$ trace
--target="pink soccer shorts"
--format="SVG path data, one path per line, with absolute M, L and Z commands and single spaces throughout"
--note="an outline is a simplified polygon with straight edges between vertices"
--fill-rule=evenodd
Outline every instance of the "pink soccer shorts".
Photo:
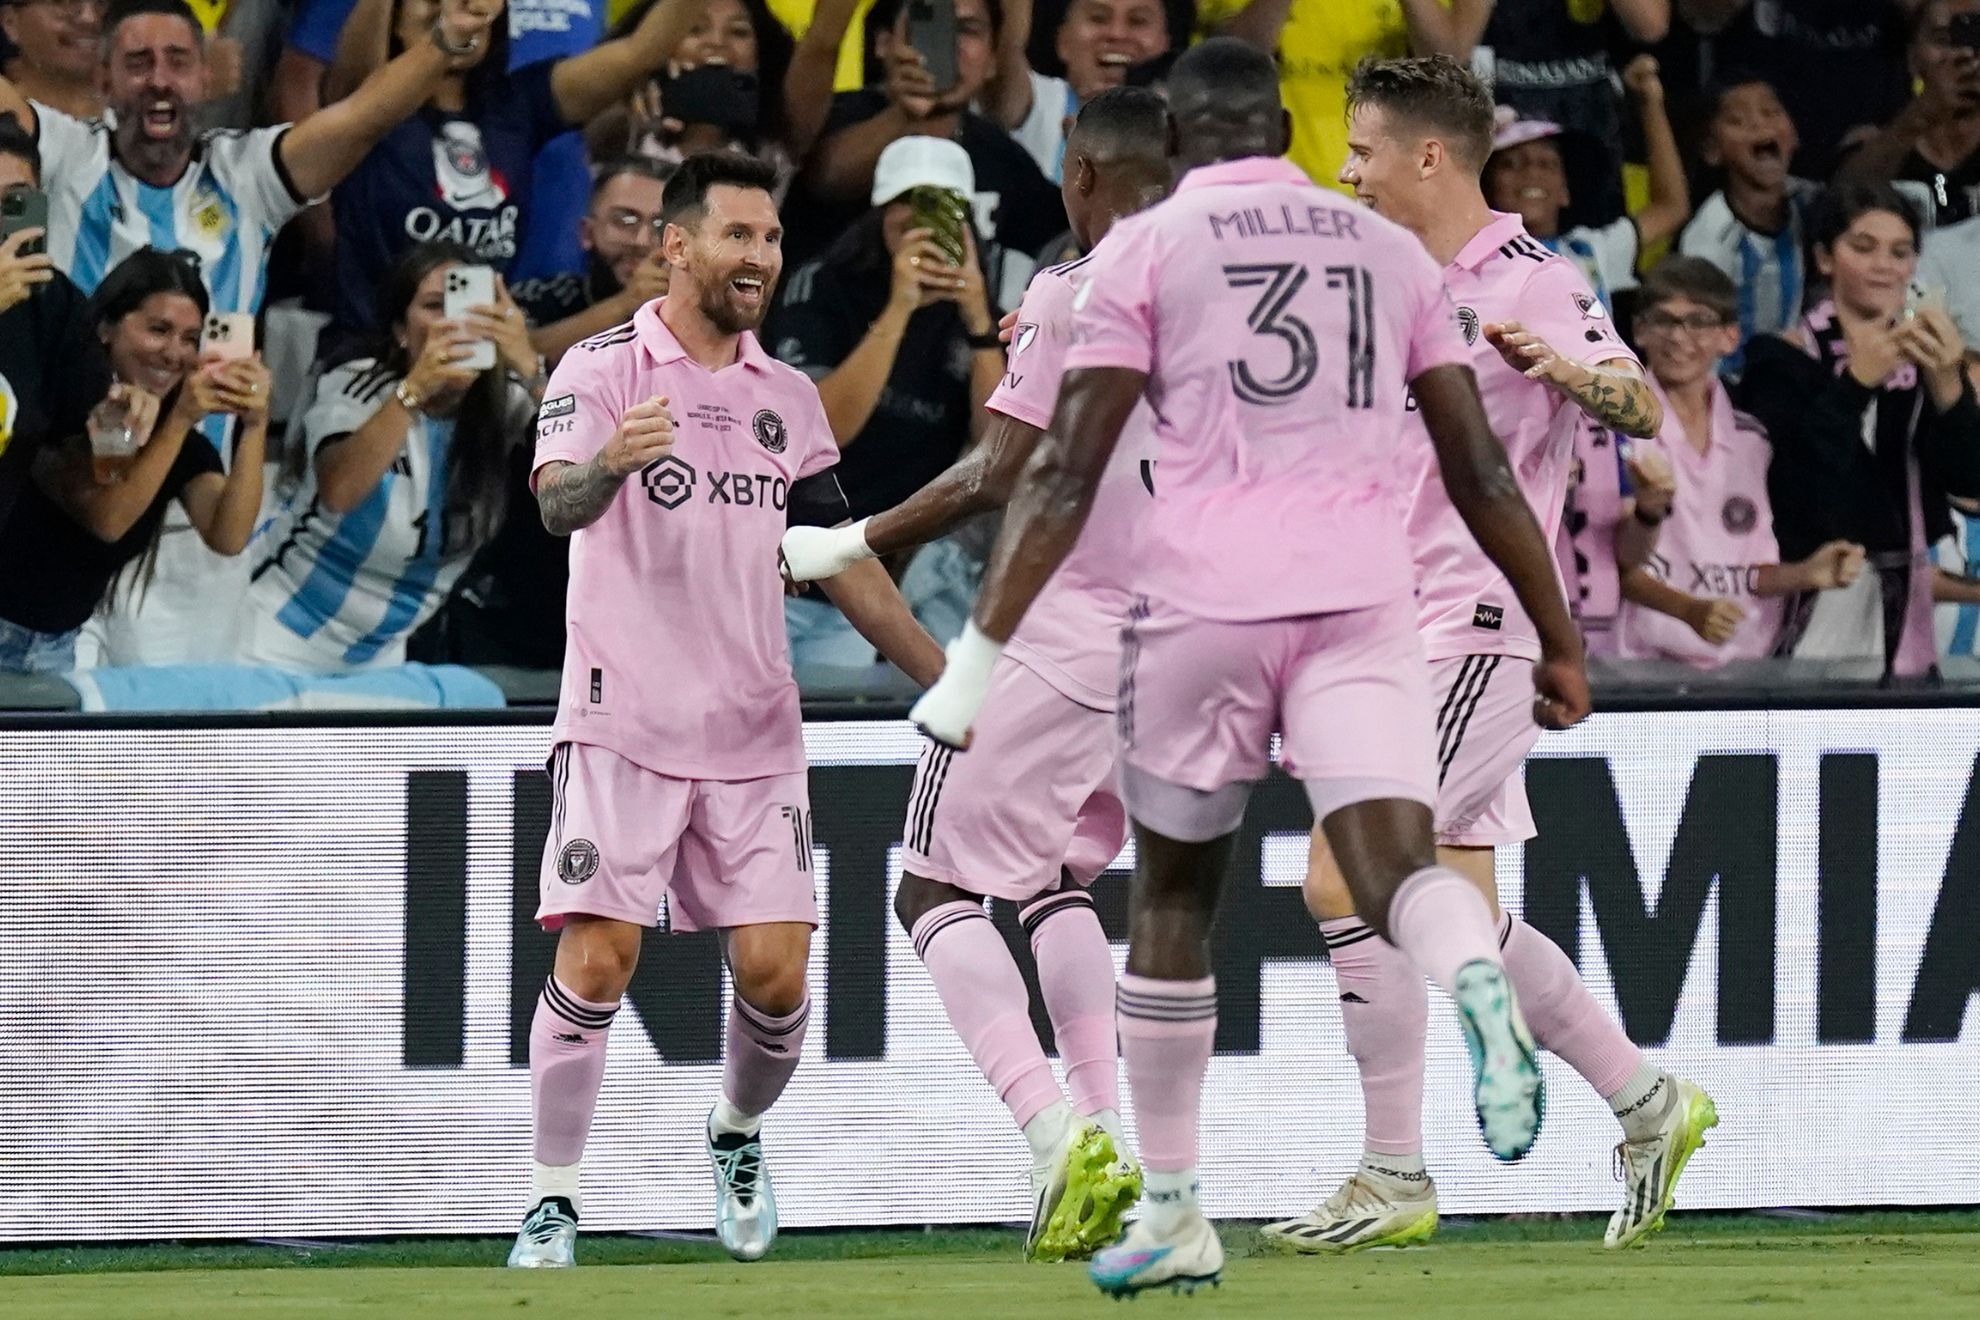
M 1435 763 L 1429 680 L 1410 600 L 1401 599 L 1365 609 L 1296 618 L 1235 622 L 1202 619 L 1144 599 L 1131 614 L 1125 631 L 1120 720 L 1123 759 L 1138 771 L 1175 785 L 1204 792 L 1263 778 L 1268 770 L 1270 735 L 1282 733 L 1282 764 L 1293 777 L 1326 788 L 1322 796 L 1336 804 L 1404 795 L 1429 805 L 1435 801 Z
M 1088 884 L 1120 854 L 1127 835 L 1127 816 L 1115 788 L 1116 754 L 1113 714 L 1091 709 L 1068 698 L 1014 657 L 999 660 L 967 751 L 954 751 L 931 741 L 922 754 L 908 803 L 903 861 L 904 871 L 970 892 L 1021 903 L 1057 886 L 1063 866 L 1079 884 Z
M 552 823 L 544 852 L 537 919 L 544 928 L 556 931 L 572 914 L 605 917 L 649 927 L 659 925 L 664 900 L 669 930 L 680 932 L 782 922 L 818 923 L 811 859 L 811 828 L 806 775 L 788 774 L 740 781 L 684 780 L 655 773 L 599 746 L 562 742 L 553 751 L 549 766 L 553 787 Z
M 1441 659 L 1430 664 L 1438 744 L 1439 788 L 1436 803 L 1437 842 L 1456 847 L 1489 847 L 1524 842 L 1536 833 L 1520 770 L 1541 732 L 1533 717 L 1534 690 L 1531 660 L 1509 655 L 1474 655 Z

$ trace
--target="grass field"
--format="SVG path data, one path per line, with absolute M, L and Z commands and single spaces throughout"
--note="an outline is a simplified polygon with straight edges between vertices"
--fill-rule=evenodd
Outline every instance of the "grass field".
M 12 1320 L 207 1320 L 399 1317 L 771 1317 L 984 1320 L 1113 1314 L 1077 1266 L 1024 1266 L 1015 1232 L 787 1234 L 771 1260 L 750 1267 L 731 1264 L 711 1242 L 598 1236 L 579 1244 L 587 1268 L 546 1275 L 501 1271 L 505 1240 L 426 1240 L 329 1246 L 208 1245 L 0 1250 L 0 1316 Z M 1883 1213 L 1804 1219 L 1704 1215 L 1678 1218 L 1646 1249 L 1616 1254 L 1600 1248 L 1601 1220 L 1448 1224 L 1432 1247 L 1333 1260 L 1256 1254 L 1251 1227 L 1231 1224 L 1224 1235 L 1232 1255 L 1222 1288 L 1185 1299 L 1162 1294 L 1137 1300 L 1132 1316 L 1311 1316 L 1334 1320 L 1479 1320 L 1667 1320 L 1675 1316 L 1786 1317 L 1849 1320 L 1980 1318 L 1980 1214 Z

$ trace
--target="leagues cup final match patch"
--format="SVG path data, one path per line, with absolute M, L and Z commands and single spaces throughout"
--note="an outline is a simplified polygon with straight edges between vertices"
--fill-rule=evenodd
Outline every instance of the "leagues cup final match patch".
M 575 395 L 568 394 L 543 401 L 539 411 L 539 419 L 551 419 L 571 415 L 575 409 Z

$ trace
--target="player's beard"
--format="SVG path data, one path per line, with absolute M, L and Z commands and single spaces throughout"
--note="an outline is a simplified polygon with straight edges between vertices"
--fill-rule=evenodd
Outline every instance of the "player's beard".
M 775 282 L 774 274 L 738 265 L 726 271 L 714 273 L 717 278 L 700 278 L 701 292 L 697 307 L 709 322 L 726 336 L 757 330 L 766 315 Z M 731 280 L 743 275 L 757 276 L 763 280 L 763 292 L 754 306 L 743 302 L 732 286 Z

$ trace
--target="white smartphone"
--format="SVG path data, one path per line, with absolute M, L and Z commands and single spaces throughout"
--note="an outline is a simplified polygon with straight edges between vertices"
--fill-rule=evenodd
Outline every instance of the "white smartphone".
M 495 301 L 494 271 L 490 267 L 478 265 L 460 265 L 447 270 L 444 281 L 444 314 L 449 320 L 464 321 L 472 308 L 493 305 Z M 477 340 L 471 346 L 471 353 L 459 364 L 471 370 L 482 371 L 494 368 L 496 361 L 495 344 L 489 340 Z
M 201 356 L 214 355 L 224 361 L 232 361 L 250 358 L 254 352 L 255 317 L 246 313 L 212 313 L 206 318 L 201 341 Z

